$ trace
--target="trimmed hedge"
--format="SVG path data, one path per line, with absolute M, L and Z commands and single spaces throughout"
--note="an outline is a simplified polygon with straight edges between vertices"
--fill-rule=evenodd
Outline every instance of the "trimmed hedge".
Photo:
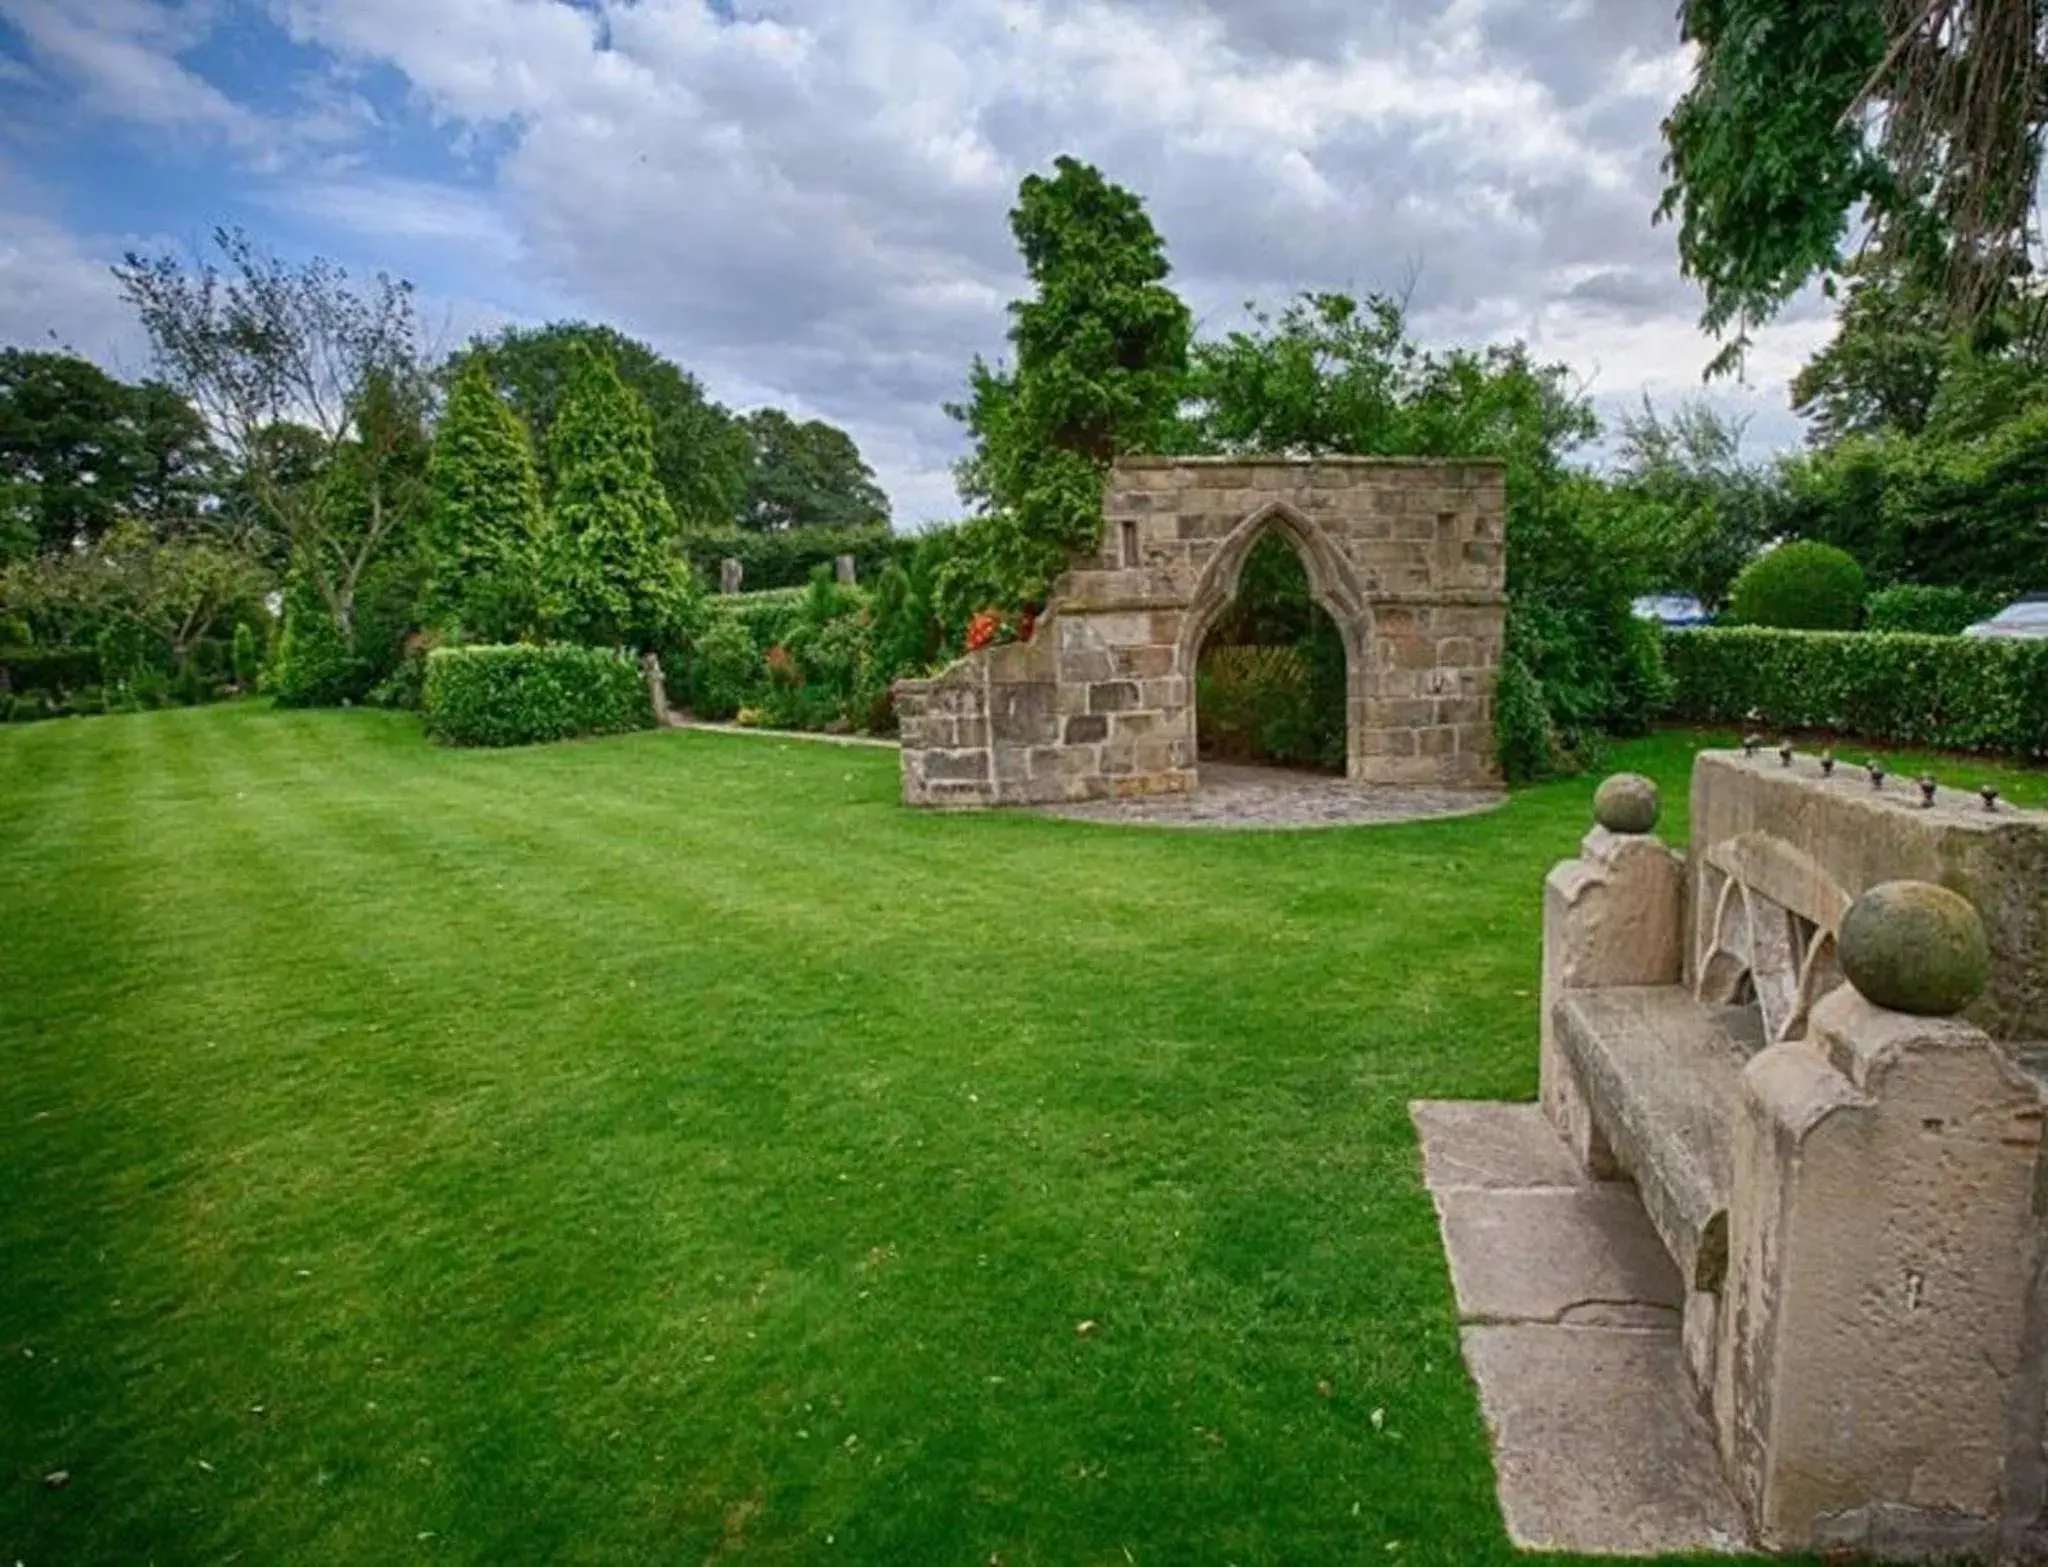
M 1865 609 L 1865 630 L 1877 632 L 1905 632 L 1952 636 L 1997 611 L 2001 599 L 1960 587 L 1902 584 L 1880 590 L 1869 597 Z
M 522 644 L 437 648 L 428 657 L 421 707 L 427 734 L 447 744 L 466 746 L 510 746 L 653 727 L 650 698 L 637 660 L 624 652 L 575 646 Z
M 1665 662 L 1676 683 L 1674 714 L 1688 721 L 1742 723 L 1752 712 L 1770 728 L 1831 731 L 1876 741 L 1943 749 L 2000 752 L 2024 758 L 2048 757 L 2048 641 L 2000 641 L 1901 633 L 1804 632 L 1754 628 L 1676 630 L 1665 635 Z
M 95 647 L 54 646 L 0 648 L 0 692 L 24 693 L 32 691 L 56 694 L 97 685 L 101 682 L 101 663 Z

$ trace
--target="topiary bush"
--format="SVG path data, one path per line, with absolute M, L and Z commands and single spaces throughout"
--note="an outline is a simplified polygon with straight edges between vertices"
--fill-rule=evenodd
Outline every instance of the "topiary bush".
M 653 727 L 652 707 L 638 661 L 626 652 L 577 646 L 520 644 L 438 648 L 428 655 L 421 709 L 426 731 L 435 740 L 461 746 L 510 746 Z
M 1743 722 L 1752 714 L 1769 727 L 1842 733 L 1876 741 L 1948 749 L 2002 752 L 2024 758 L 2048 757 L 2048 642 L 1997 641 L 1898 633 L 1829 633 L 1750 628 L 1673 631 L 1665 637 L 1665 661 L 1676 681 L 1675 714 L 1690 721 Z
M 1961 587 L 1903 584 L 1882 589 L 1871 595 L 1865 606 L 1865 629 L 1874 632 L 1906 632 L 1936 635 L 1953 635 L 1996 612 L 2000 599 Z
M 1745 626 L 1795 630 L 1844 631 L 1856 628 L 1868 587 L 1862 569 L 1848 553 L 1831 545 L 1797 540 L 1783 545 L 1748 565 L 1736 579 L 1730 597 L 1736 621 Z

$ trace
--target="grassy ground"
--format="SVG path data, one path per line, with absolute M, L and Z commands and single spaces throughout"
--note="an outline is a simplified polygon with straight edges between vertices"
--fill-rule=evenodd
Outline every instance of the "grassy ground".
M 1449 1289 L 1404 1110 L 1413 1096 L 1529 1096 L 1534 1088 L 1539 877 L 1584 830 L 1591 779 L 1523 793 L 1496 816 L 1408 828 L 1274 835 L 1184 834 L 902 812 L 891 754 L 679 732 L 497 755 L 435 751 L 392 714 L 286 714 L 239 706 L 0 730 L 0 1561 L 1091 1563 L 1506 1562 L 1481 1429 L 1457 1350 Z M 1629 748 L 1681 816 L 1690 741 L 1674 735 Z

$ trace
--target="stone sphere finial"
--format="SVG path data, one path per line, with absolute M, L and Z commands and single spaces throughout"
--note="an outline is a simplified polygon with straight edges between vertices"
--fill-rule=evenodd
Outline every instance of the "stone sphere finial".
M 1856 900 L 1843 919 L 1838 935 L 1838 958 L 1845 977 L 1870 1003 L 1896 1011 L 1923 1016 L 1947 1016 L 1960 1012 L 1982 993 L 1988 980 L 1989 950 L 1982 919 L 1971 903 L 1953 891 L 1931 883 L 1901 880 L 1879 884 Z
M 1594 805 L 1594 816 L 1599 825 L 1616 834 L 1645 835 L 1654 829 L 1659 814 L 1659 793 L 1656 783 L 1638 773 L 1622 773 L 1608 777 L 1597 789 Z

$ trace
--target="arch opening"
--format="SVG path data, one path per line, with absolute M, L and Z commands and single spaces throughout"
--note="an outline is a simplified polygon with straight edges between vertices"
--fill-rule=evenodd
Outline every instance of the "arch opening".
M 1364 610 L 1334 571 L 1326 546 L 1304 521 L 1281 507 L 1247 519 L 1220 552 L 1191 607 L 1182 666 L 1191 671 L 1197 762 L 1263 766 L 1344 776 L 1351 771 Z

